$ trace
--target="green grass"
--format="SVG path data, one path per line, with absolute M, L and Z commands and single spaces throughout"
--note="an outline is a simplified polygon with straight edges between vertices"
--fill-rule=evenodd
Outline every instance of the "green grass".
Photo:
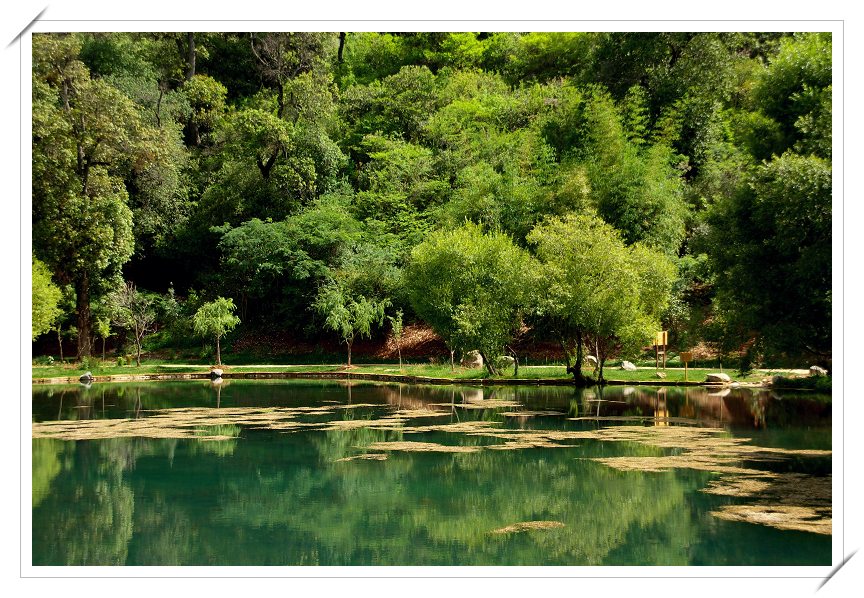
M 364 365 L 356 366 L 351 370 L 359 373 L 366 372 L 373 373 L 410 375 L 439 378 L 468 379 L 488 378 L 486 368 L 467 369 L 457 366 L 452 372 L 449 365 L 406 365 L 400 369 L 396 364 L 384 365 Z M 519 379 L 569 379 L 571 375 L 566 373 L 565 365 L 558 366 L 520 366 Z M 660 381 L 655 372 L 654 368 L 631 371 L 622 370 L 617 367 L 608 367 L 603 369 L 606 380 L 627 381 Z M 703 382 L 707 374 L 719 371 L 715 368 L 688 368 L 687 381 Z M 746 382 L 758 382 L 768 375 L 756 372 L 742 377 L 736 371 L 724 370 L 733 381 Z M 684 381 L 684 369 L 667 369 L 662 371 L 666 374 L 664 381 Z M 512 368 L 507 368 L 503 375 L 493 377 L 493 379 L 506 379 L 514 377 Z M 586 376 L 591 376 L 593 371 L 590 367 L 582 370 Z
M 51 366 L 32 365 L 32 378 L 43 378 L 78 377 L 89 370 L 94 376 L 127 375 L 199 373 L 208 373 L 210 365 L 180 364 L 153 360 L 155 361 L 142 361 L 142 366 L 130 365 L 118 366 L 111 362 L 106 361 L 86 368 L 79 364 L 49 365 Z M 223 365 L 222 368 L 227 371 L 310 371 L 317 372 L 338 371 L 342 367 L 333 365 L 323 366 L 296 366 L 271 365 L 245 366 Z
M 210 365 L 171 362 L 160 360 L 145 360 L 140 367 L 133 365 L 118 366 L 111 361 L 91 363 L 89 369 L 77 364 L 32 365 L 32 378 L 77 377 L 89 370 L 95 376 L 182 373 L 207 373 Z M 404 364 L 401 369 L 396 363 L 384 364 L 368 364 L 354 365 L 350 371 L 356 373 L 370 373 L 467 380 L 487 379 L 488 375 L 486 368 L 463 368 L 457 365 L 452 371 L 449 364 Z M 227 371 L 242 372 L 260 371 L 265 372 L 328 372 L 344 370 L 344 364 L 332 364 L 283 365 L 258 363 L 240 365 L 230 364 L 221 366 Z M 563 365 L 523 366 L 519 368 L 519 379 L 567 379 L 571 378 Z M 660 381 L 653 367 L 634 371 L 621 370 L 617 367 L 608 367 L 603 370 L 607 380 L 620 381 Z M 733 370 L 724 370 L 734 382 L 757 382 L 772 374 L 755 372 L 743 377 Z M 707 373 L 719 371 L 715 368 L 689 368 L 687 380 L 697 382 L 704 381 Z M 684 369 L 666 368 L 664 381 L 684 381 Z M 514 377 L 512 367 L 504 370 L 503 374 L 491 379 L 508 379 Z M 582 371 L 589 377 L 593 374 L 592 369 L 587 368 Z
M 604 377 L 608 380 L 631 381 L 662 380 L 657 376 L 654 368 L 630 371 L 614 368 L 604 368 Z M 704 382 L 708 373 L 716 373 L 721 370 L 715 368 L 688 368 L 686 381 Z M 757 382 L 763 379 L 767 375 L 755 372 L 746 376 L 740 376 L 738 372 L 724 368 L 723 372 L 730 376 L 731 380 L 741 382 Z M 664 371 L 661 367 L 660 372 L 665 373 L 664 381 L 685 381 L 685 369 L 674 369 L 668 368 Z

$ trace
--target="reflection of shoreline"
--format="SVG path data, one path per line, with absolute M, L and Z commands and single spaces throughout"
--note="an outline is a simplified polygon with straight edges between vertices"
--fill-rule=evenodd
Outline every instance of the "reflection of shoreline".
M 685 423 L 717 427 L 729 426 L 747 429 L 769 429 L 793 423 L 798 426 L 830 426 L 831 404 L 818 399 L 780 392 L 745 388 L 710 389 L 698 387 L 682 388 L 635 386 L 625 386 L 579 389 L 571 387 L 478 386 L 385 384 L 364 381 L 350 383 L 354 401 L 393 405 L 400 409 L 498 409 L 559 412 L 568 417 L 615 421 L 607 418 L 632 418 L 634 422 L 654 418 L 659 425 Z M 221 387 L 208 381 L 189 381 L 161 385 L 148 383 L 136 384 L 97 385 L 89 389 L 80 386 L 36 387 L 32 389 L 34 421 L 128 417 L 154 409 L 163 409 L 182 405 L 212 407 L 225 406 L 226 396 L 230 405 L 288 405 L 312 389 L 326 390 L 330 401 L 342 402 L 347 391 L 345 381 L 235 380 L 224 380 Z
M 630 386 L 620 390 L 607 388 L 602 390 L 602 400 L 596 401 L 596 391 L 586 390 L 580 397 L 578 415 L 588 419 L 600 419 L 609 418 L 642 420 L 656 418 L 659 423 L 696 423 L 713 427 L 730 426 L 734 427 L 764 429 L 772 427 L 771 414 L 775 413 L 793 418 L 800 425 L 825 425 L 826 419 L 830 426 L 830 403 L 823 403 L 815 399 L 784 398 L 775 391 L 744 388 L 726 388 L 719 392 L 713 389 L 700 388 L 673 389 L 668 387 L 658 388 L 643 388 Z

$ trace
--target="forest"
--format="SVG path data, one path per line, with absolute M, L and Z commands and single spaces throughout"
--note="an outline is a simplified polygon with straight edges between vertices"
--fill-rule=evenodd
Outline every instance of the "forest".
M 194 32 L 34 34 L 32 63 L 33 217 L 33 352 L 82 360 L 111 350 L 120 355 L 167 348 L 201 353 L 202 342 L 277 335 L 309 343 L 340 341 L 350 363 L 354 340 L 398 336 L 411 324 L 431 327 L 454 358 L 477 349 L 494 374 L 494 360 L 528 338 L 555 344 L 568 367 L 593 354 L 602 368 L 606 360 L 636 355 L 651 344 L 656 331 L 669 330 L 669 344 L 682 350 L 698 346 L 736 358 L 744 367 L 783 362 L 831 364 L 832 44 L 829 33 L 545 33 Z

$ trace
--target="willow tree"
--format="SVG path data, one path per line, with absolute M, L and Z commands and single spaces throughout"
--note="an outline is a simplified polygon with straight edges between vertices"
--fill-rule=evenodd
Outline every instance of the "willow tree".
M 216 346 L 216 365 L 221 365 L 221 354 L 220 339 L 226 334 L 235 328 L 240 322 L 240 318 L 234 315 L 235 307 L 233 300 L 229 298 L 217 297 L 214 301 L 203 304 L 193 316 L 193 326 L 196 333 L 205 338 L 215 338 Z
M 553 323 L 568 362 L 568 372 L 572 372 L 577 383 L 584 382 L 581 371 L 583 347 L 588 347 L 598 360 L 599 380 L 603 380 L 604 362 L 615 352 L 634 353 L 650 341 L 653 332 L 660 328 L 660 315 L 667 305 L 675 273 L 674 265 L 661 253 L 641 244 L 626 246 L 619 232 L 596 216 L 590 214 L 549 219 L 535 228 L 528 237 L 541 264 L 541 276 L 544 282 L 538 309 Z M 570 359 L 575 353 L 576 361 L 571 366 Z

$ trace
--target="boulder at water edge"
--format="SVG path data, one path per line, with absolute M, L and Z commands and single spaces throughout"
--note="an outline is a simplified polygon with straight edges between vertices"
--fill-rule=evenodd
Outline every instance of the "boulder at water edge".
M 475 350 L 474 351 L 470 351 L 463 355 L 461 362 L 461 366 L 468 368 L 480 368 L 484 365 L 482 356 L 481 356 L 479 351 Z
M 727 374 L 723 373 L 707 373 L 705 383 L 720 384 L 726 384 L 731 383 L 731 378 Z
M 827 376 L 828 372 L 823 368 L 819 366 L 814 365 L 809 368 L 809 374 L 812 376 Z
M 221 377 L 223 373 L 223 369 L 215 368 L 210 371 L 210 375 L 211 379 L 215 379 L 214 380 Z
M 94 381 L 94 377 L 90 371 L 87 371 L 87 372 L 83 374 L 79 377 L 79 381 L 83 383 L 90 382 Z
M 584 360 L 585 364 L 591 367 L 595 367 L 596 368 L 598 364 L 597 358 L 593 355 L 589 355 L 584 358 Z
M 637 366 L 631 362 L 627 361 L 623 361 L 622 360 L 621 369 L 629 371 L 635 371 L 637 370 Z

